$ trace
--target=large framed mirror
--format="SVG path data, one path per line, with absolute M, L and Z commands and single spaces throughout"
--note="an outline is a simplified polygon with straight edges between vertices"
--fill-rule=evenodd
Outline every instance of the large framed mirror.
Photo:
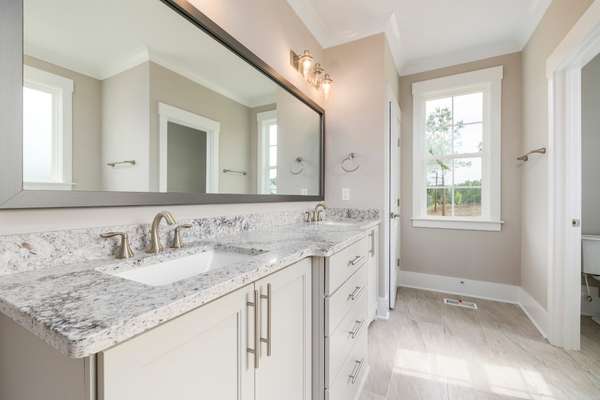
M 185 0 L 0 0 L 0 169 L 0 208 L 34 208 L 307 201 L 324 199 L 324 112 L 322 108 Z

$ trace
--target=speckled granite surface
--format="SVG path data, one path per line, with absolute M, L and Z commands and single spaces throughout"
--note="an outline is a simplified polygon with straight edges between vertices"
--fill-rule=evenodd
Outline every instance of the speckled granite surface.
M 157 256 L 146 255 L 141 251 L 145 245 L 146 226 L 120 227 L 131 233 L 137 257 L 125 262 L 111 258 L 112 246 L 95 238 L 107 228 L 0 237 L 0 265 L 4 275 L 0 276 L 0 311 L 67 356 L 80 358 L 100 352 L 221 296 L 244 286 L 301 259 L 311 256 L 329 256 L 366 235 L 368 230 L 379 222 L 377 213 L 329 210 L 327 218 L 344 224 L 307 224 L 300 222 L 302 215 L 261 215 L 198 219 L 192 221 L 195 227 L 184 235 L 188 248 L 167 251 Z M 163 286 L 149 286 L 102 272 L 107 270 L 138 268 L 204 251 L 219 246 L 232 246 L 249 254 L 241 261 Z

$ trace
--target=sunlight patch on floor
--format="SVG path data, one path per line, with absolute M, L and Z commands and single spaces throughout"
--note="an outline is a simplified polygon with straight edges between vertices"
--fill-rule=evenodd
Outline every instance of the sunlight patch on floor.
M 423 379 L 434 382 L 452 385 L 519 399 L 544 400 L 557 400 L 553 394 L 543 375 L 536 371 L 529 369 L 517 368 L 491 363 L 479 363 L 469 360 L 437 353 L 425 352 L 406 349 L 397 349 L 395 359 L 393 371 L 396 374 Z

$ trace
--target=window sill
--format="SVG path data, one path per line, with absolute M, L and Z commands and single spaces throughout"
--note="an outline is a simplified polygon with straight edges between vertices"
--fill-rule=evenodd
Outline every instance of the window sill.
M 452 217 L 440 218 L 418 217 L 413 217 L 412 220 L 413 227 L 420 228 L 431 228 L 444 229 L 465 230 L 488 231 L 500 232 L 502 228 L 503 221 L 498 220 L 480 219 L 456 218 Z

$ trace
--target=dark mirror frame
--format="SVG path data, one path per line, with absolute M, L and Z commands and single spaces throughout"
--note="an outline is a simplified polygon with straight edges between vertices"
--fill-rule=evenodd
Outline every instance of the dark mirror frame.
M 234 194 L 204 194 L 182 193 L 85 191 L 39 191 L 23 190 L 22 171 L 22 109 L 23 63 L 23 0 L 0 0 L 0 209 L 91 207 L 171 205 L 214 204 L 320 201 L 324 199 L 325 137 L 325 110 L 252 52 L 193 6 L 186 0 L 156 0 L 164 3 L 241 58 L 267 76 L 320 115 L 321 130 L 320 145 L 320 194 L 315 196 L 291 195 Z

